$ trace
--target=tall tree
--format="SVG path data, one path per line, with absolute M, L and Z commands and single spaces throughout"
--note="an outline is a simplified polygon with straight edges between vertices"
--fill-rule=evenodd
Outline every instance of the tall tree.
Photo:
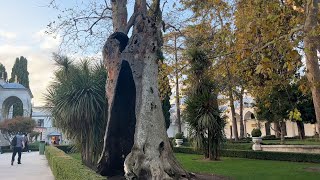
M 170 102 L 171 90 L 170 84 L 168 76 L 169 76 L 168 67 L 168 65 L 164 62 L 164 58 L 162 56 L 159 61 L 159 65 L 158 70 L 159 68 L 158 82 L 160 99 L 162 103 L 162 108 L 165 120 L 166 128 L 167 130 L 169 127 L 171 122 L 170 121 L 170 112 L 171 106 Z
M 191 136 L 194 140 L 195 147 L 203 152 L 205 157 L 211 160 L 215 160 L 219 159 L 221 147 L 224 140 L 224 129 L 225 123 L 223 118 L 221 118 L 218 105 L 217 94 L 217 89 L 214 84 L 210 78 L 209 71 L 211 68 L 211 63 L 205 54 L 205 53 L 200 50 L 196 49 L 189 50 L 190 58 L 190 73 L 188 76 L 189 81 L 193 82 L 191 87 L 189 87 L 187 100 L 186 101 L 186 120 L 190 126 L 191 132 Z
M 9 81 L 10 82 L 16 82 L 23 85 L 25 87 L 29 89 L 29 73 L 27 67 L 27 63 L 28 63 L 26 58 L 22 56 L 20 58 L 16 58 L 16 59 L 11 72 L 11 77 Z
M 184 6 L 194 12 L 194 17 L 192 20 L 196 22 L 199 22 L 197 30 L 193 32 L 196 34 L 202 34 L 206 37 L 202 46 L 206 46 L 206 48 L 209 53 L 209 58 L 214 60 L 216 68 L 220 71 L 216 71 L 214 76 L 219 77 L 223 76 L 225 81 L 221 81 L 221 89 L 226 92 L 226 96 L 228 96 L 229 104 L 231 111 L 231 118 L 233 135 L 236 142 L 239 139 L 238 132 L 235 109 L 234 105 L 235 97 L 235 92 L 237 84 L 236 79 L 235 71 L 236 67 L 232 51 L 234 50 L 232 45 L 234 40 L 233 30 L 232 26 L 233 22 L 233 1 L 229 1 L 223 0 L 213 1 L 181 0 Z
M 114 32 L 108 39 L 103 49 L 104 62 L 107 68 L 108 74 L 107 88 L 108 112 L 107 126 L 104 141 L 104 148 L 100 159 L 98 168 L 100 173 L 104 175 L 114 175 L 114 173 L 125 174 L 127 179 L 173 179 L 188 175 L 177 162 L 173 154 L 166 132 L 165 123 L 158 91 L 158 63 L 160 51 L 162 44 L 162 35 L 161 31 L 162 23 L 162 17 L 159 0 L 153 0 L 148 7 L 146 0 L 135 0 L 133 16 L 127 21 L 127 0 L 119 0 L 117 1 L 111 1 L 112 9 L 113 30 Z M 127 35 L 131 27 L 133 33 L 129 39 Z
M 11 77 L 9 80 L 9 82 L 15 82 L 20 84 L 29 89 L 29 73 L 27 69 L 27 60 L 25 57 L 21 56 L 20 58 L 16 58 L 16 59 L 11 72 Z M 23 116 L 23 104 L 21 103 L 17 103 L 13 105 L 13 117 L 19 116 Z
M 2 78 L 5 82 L 7 79 L 7 74 L 6 69 L 4 65 L 0 63 L 0 78 Z
M 173 154 L 169 140 L 166 133 L 165 122 L 160 102 L 158 87 L 158 62 L 160 58 L 162 42 L 162 33 L 161 31 L 163 26 L 162 15 L 160 8 L 160 0 L 154 0 L 150 1 L 142 0 L 135 0 L 132 16 L 128 19 L 127 0 L 112 0 L 99 3 L 93 2 L 95 8 L 89 8 L 78 11 L 74 9 L 69 11 L 72 17 L 60 18 L 59 23 L 51 23 L 51 27 L 62 28 L 64 38 L 73 33 L 75 42 L 79 39 L 79 33 L 87 33 L 89 36 L 95 33 L 96 27 L 101 27 L 101 32 L 109 28 L 108 24 L 105 20 L 112 20 L 112 26 L 113 32 L 108 38 L 103 48 L 103 59 L 107 70 L 108 78 L 106 90 L 108 113 L 106 131 L 104 139 L 104 148 L 98 163 L 98 172 L 104 175 L 111 176 L 119 174 L 124 174 L 127 179 L 172 179 L 184 176 L 189 176 L 177 162 Z M 102 23 L 102 26 L 94 26 L 97 25 Z M 80 26 L 81 21 L 83 26 Z
M 320 49 L 319 40 L 319 0 L 306 0 L 305 9 L 305 20 L 304 29 L 305 35 L 303 40 L 304 44 L 304 50 L 306 57 L 307 77 L 311 85 L 311 89 L 313 100 L 315 112 L 317 120 L 318 128 L 318 133 L 320 133 L 320 74 L 319 59 L 317 54 Z
M 176 115 L 176 122 L 178 126 L 178 133 L 182 133 L 181 122 L 182 124 L 181 117 L 181 105 L 180 96 L 183 72 L 185 65 L 186 61 L 182 58 L 182 52 L 183 48 L 181 47 L 184 43 L 180 42 L 183 35 L 181 32 L 174 28 L 169 28 L 170 30 L 173 29 L 173 31 L 165 34 L 164 37 L 164 51 L 169 58 L 166 60 L 169 62 L 171 69 L 171 75 L 174 80 L 173 80 L 175 88 L 175 93 Z

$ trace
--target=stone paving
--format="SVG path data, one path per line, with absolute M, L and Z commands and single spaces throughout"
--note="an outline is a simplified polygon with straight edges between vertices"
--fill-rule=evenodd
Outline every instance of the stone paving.
M 43 155 L 39 155 L 39 152 L 32 152 L 28 153 L 24 152 L 23 154 L 22 152 L 21 164 L 17 164 L 17 154 L 16 157 L 16 161 L 15 161 L 13 166 L 10 165 L 12 153 L 8 153 L 0 154 L 0 180 L 54 180 L 54 177 L 48 164 L 46 157 Z

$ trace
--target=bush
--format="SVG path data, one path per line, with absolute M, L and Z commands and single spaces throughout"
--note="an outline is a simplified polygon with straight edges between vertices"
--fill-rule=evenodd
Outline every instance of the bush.
M 276 136 L 274 135 L 265 135 L 267 136 L 263 136 L 262 139 L 265 140 L 277 140 L 281 138 L 276 138 Z
M 178 133 L 175 135 L 175 139 L 183 139 L 183 133 Z
M 320 154 L 299 153 L 278 152 L 255 151 L 243 150 L 237 150 L 223 149 L 225 150 L 221 150 L 221 156 L 226 157 L 234 157 L 241 158 L 256 159 L 267 160 L 284 161 L 299 162 L 303 162 L 320 163 Z M 174 150 L 175 153 L 199 154 L 202 154 L 198 151 L 196 151 L 191 148 L 181 147 L 175 147 Z
M 224 149 L 228 149 L 243 150 L 251 150 L 252 148 L 252 142 L 248 143 L 225 143 L 222 148 Z
M 2 153 L 9 153 L 13 152 L 13 150 L 11 146 L 1 146 L 1 149 Z M 32 151 L 39 151 L 39 146 L 32 146 L 30 147 L 29 145 L 29 150 Z
M 54 146 L 57 148 L 63 151 L 63 152 L 68 154 L 69 153 L 73 152 L 72 149 L 73 151 L 73 146 L 69 145 L 56 145 L 58 146 Z
M 78 180 L 99 180 L 106 179 L 106 178 L 99 175 L 95 173 L 95 172 L 83 165 L 82 165 L 81 161 L 75 159 L 69 156 L 61 150 L 55 147 L 51 146 L 47 146 L 46 149 L 45 154 L 47 158 L 50 167 L 56 180 L 63 180 L 67 179 Z
M 253 129 L 251 133 L 252 137 L 260 137 L 262 134 L 260 129 Z

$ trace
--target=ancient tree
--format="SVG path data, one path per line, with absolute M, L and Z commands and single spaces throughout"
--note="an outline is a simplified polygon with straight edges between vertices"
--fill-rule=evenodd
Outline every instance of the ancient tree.
M 108 112 L 107 125 L 104 140 L 104 148 L 98 164 L 98 171 L 103 175 L 111 176 L 124 174 L 127 179 L 177 179 L 189 176 L 177 162 L 173 154 L 166 132 L 165 123 L 158 91 L 158 60 L 161 53 L 160 48 L 162 44 L 162 33 L 161 31 L 163 24 L 161 17 L 161 11 L 159 7 L 160 0 L 153 0 L 151 5 L 147 5 L 146 0 L 136 0 L 133 14 L 128 21 L 127 16 L 127 0 L 111 0 L 112 10 L 113 34 L 109 36 L 103 48 L 103 57 L 105 65 L 107 69 L 108 79 L 106 87 L 108 106 Z M 132 32 L 129 39 L 128 32 L 132 27 Z

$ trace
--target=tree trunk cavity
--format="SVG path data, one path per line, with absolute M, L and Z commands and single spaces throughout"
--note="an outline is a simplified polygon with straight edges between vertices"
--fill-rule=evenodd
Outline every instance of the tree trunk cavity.
M 158 90 L 158 59 L 161 45 L 159 41 L 159 29 L 154 20 L 145 15 L 137 15 L 135 21 L 131 38 L 129 40 L 126 34 L 120 32 L 116 32 L 109 37 L 103 49 L 104 60 L 108 73 L 107 91 L 108 107 L 108 119 L 104 142 L 104 148 L 98 164 L 98 171 L 103 175 L 111 176 L 118 175 L 124 175 L 128 179 L 177 179 L 190 176 L 180 166 L 174 156 L 166 133 L 165 122 Z
M 318 126 L 318 133 L 320 133 L 320 74 L 319 63 L 317 55 L 317 43 L 319 43 L 317 40 L 318 33 L 316 33 L 316 31 L 318 27 L 318 17 L 319 9 L 318 5 L 319 1 L 317 0 L 308 0 L 306 6 L 306 18 L 305 23 L 304 30 L 306 34 L 304 38 L 304 45 L 305 50 L 304 50 L 306 57 L 307 76 L 309 83 L 310 81 L 315 112 Z

